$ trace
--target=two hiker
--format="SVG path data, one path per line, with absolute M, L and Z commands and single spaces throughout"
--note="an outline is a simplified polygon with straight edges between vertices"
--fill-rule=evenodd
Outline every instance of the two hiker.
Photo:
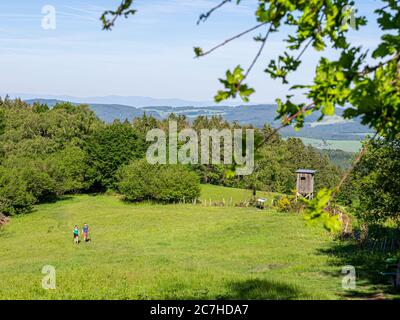
M 89 228 L 87 224 L 85 223 L 82 229 L 83 238 L 85 242 L 86 242 L 90 241 L 89 236 Z M 73 236 L 75 244 L 79 244 L 79 229 L 78 225 L 75 225 L 73 232 Z

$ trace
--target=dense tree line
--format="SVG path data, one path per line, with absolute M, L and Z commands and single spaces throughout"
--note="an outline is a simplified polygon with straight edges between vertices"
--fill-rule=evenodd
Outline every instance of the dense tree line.
M 83 150 L 87 139 L 103 125 L 88 107 L 84 106 L 76 107 L 70 104 L 60 104 L 50 110 L 47 106 L 38 104 L 30 106 L 19 100 L 11 101 L 7 99 L 0 101 L 2 135 L 0 137 L 1 162 L 0 171 L 0 212 L 10 215 L 29 211 L 34 203 L 52 200 L 66 193 L 79 192 L 88 188 L 86 177 L 87 167 L 87 153 Z
M 199 194 L 199 182 L 287 193 L 293 192 L 295 184 L 294 171 L 300 167 L 317 169 L 317 188 L 333 186 L 339 180 L 340 170 L 329 162 L 328 158 L 311 147 L 307 147 L 298 139 L 285 140 L 276 136 L 257 150 L 255 171 L 252 175 L 229 177 L 226 173 L 226 165 L 151 166 L 140 160 L 144 158 L 149 144 L 146 140 L 146 132 L 151 129 L 158 128 L 169 131 L 169 120 L 176 120 L 179 130 L 186 128 L 194 128 L 199 134 L 201 129 L 236 129 L 242 127 L 237 123 L 230 123 L 219 117 L 207 117 L 201 116 L 190 122 L 185 116 L 171 114 L 168 118 L 161 120 L 146 116 L 123 122 L 119 121 L 109 124 L 103 122 L 85 105 L 76 106 L 68 103 L 60 103 L 50 109 L 46 105 L 38 104 L 29 105 L 20 100 L 0 100 L 0 212 L 9 215 L 28 212 L 34 204 L 46 201 L 52 201 L 67 193 L 99 192 L 111 189 L 121 192 L 127 200 L 136 201 L 150 199 L 166 202 L 195 199 Z M 261 129 L 254 129 L 259 140 L 271 133 L 271 128 L 267 126 Z
M 351 212 L 362 222 L 368 224 L 380 224 L 395 223 L 397 226 L 400 218 L 400 137 L 393 139 L 376 139 L 369 145 L 365 154 L 361 161 L 357 164 L 339 196 L 339 201 L 348 207 Z
M 116 171 L 123 165 L 127 164 L 132 160 L 142 158 L 145 153 L 145 139 L 144 132 L 138 130 L 128 122 L 122 123 L 116 120 L 113 124 L 104 126 L 95 131 L 91 137 L 87 141 L 85 149 L 88 155 L 88 179 L 93 190 L 103 190 L 115 187 L 116 179 Z
M 350 168 L 355 157 L 356 153 L 343 151 L 343 150 L 326 149 L 322 149 L 320 150 L 319 150 L 322 154 L 327 155 L 329 159 L 332 163 L 340 168 L 344 169 L 348 169 Z

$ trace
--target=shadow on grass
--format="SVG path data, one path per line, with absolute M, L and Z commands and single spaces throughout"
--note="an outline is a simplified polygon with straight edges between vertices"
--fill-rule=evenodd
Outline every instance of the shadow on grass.
M 45 198 L 40 201 L 40 204 L 49 204 L 66 201 L 72 199 L 74 195 L 63 195 L 61 196 L 50 196 Z
M 385 259 L 393 256 L 397 253 L 393 251 L 383 252 L 362 248 L 354 241 L 337 241 L 332 246 L 327 249 L 321 249 L 317 251 L 321 254 L 327 255 L 333 258 L 330 262 L 331 265 L 338 267 L 339 272 L 345 266 L 349 265 L 355 267 L 356 273 L 357 286 L 356 290 L 350 290 L 343 293 L 343 298 L 356 299 L 379 299 L 383 298 L 387 295 L 400 295 L 400 292 L 390 285 L 389 280 L 380 273 L 385 271 Z M 331 276 L 337 277 L 339 273 L 332 273 Z
M 248 280 L 228 283 L 228 295 L 220 298 L 237 300 L 243 299 L 250 299 L 248 300 L 256 299 L 269 300 L 267 299 L 278 300 L 288 300 L 297 299 L 304 295 L 298 289 L 291 285 L 276 281 L 263 280 L 257 279 L 252 279 Z
M 304 292 L 299 291 L 296 287 L 281 282 L 257 279 L 248 279 L 250 280 L 236 281 L 227 283 L 225 293 L 220 295 L 214 296 L 209 295 L 208 290 L 204 290 L 203 292 L 199 292 L 190 296 L 181 296 L 178 289 L 176 294 L 168 294 L 165 298 L 168 300 L 180 299 L 193 300 L 202 299 L 209 300 L 207 299 L 228 300 L 286 300 L 301 299 L 307 296 Z

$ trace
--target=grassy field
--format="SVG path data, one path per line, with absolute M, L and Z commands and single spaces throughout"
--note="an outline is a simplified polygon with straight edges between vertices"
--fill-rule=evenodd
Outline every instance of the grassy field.
M 216 299 L 335 299 L 342 298 L 340 267 L 334 262 L 335 258 L 328 253 L 333 242 L 329 235 L 319 226 L 307 226 L 299 215 L 252 208 L 220 207 L 206 207 L 202 204 L 153 205 L 149 204 L 128 204 L 111 195 L 79 195 L 53 203 L 40 205 L 29 215 L 14 217 L 10 224 L 0 230 L 0 299 Z M 203 186 L 202 198 L 234 198 L 236 202 L 250 197 L 250 191 L 209 186 Z M 86 222 L 92 229 L 92 242 L 73 245 L 72 230 L 75 223 L 81 225 Z M 55 266 L 57 274 L 57 289 L 45 291 L 40 285 L 44 275 L 40 272 L 45 265 Z
M 199 200 L 203 203 L 209 204 L 211 199 L 211 203 L 219 203 L 224 202 L 228 206 L 234 206 L 234 205 L 244 201 L 252 199 L 252 192 L 248 190 L 239 189 L 235 188 L 226 188 L 214 185 L 202 185 L 201 195 Z M 262 192 L 258 191 L 256 196 L 267 198 L 267 200 L 272 200 L 273 193 Z
M 361 150 L 362 145 L 361 141 L 351 140 L 324 140 L 327 143 L 323 143 L 323 140 L 318 139 L 308 138 L 300 138 L 303 142 L 304 144 L 313 146 L 314 147 L 322 149 L 330 149 L 335 150 L 337 149 L 342 150 L 348 152 L 357 152 Z

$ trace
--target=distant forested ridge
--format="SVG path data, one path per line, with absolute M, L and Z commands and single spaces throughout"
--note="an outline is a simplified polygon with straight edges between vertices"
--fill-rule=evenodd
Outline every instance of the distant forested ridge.
M 185 116 L 191 121 L 199 116 L 220 116 L 224 119 L 230 122 L 236 122 L 242 125 L 250 124 L 261 129 L 266 122 L 273 127 L 280 126 L 280 120 L 276 120 L 277 110 L 277 105 L 273 104 L 243 105 L 234 107 L 230 106 L 204 106 L 200 107 L 190 106 L 150 106 L 140 107 L 127 105 L 117 104 L 91 103 L 88 101 L 89 108 L 94 111 L 99 118 L 104 121 L 110 123 L 117 119 L 122 121 L 136 117 L 140 117 L 145 113 L 158 119 L 165 119 L 172 113 Z M 350 120 L 345 120 L 341 117 L 344 109 L 337 108 L 335 117 L 327 117 L 323 122 L 316 122 L 321 115 L 317 112 L 307 117 L 305 125 L 300 131 L 296 131 L 290 126 L 281 130 L 282 136 L 288 137 L 292 136 L 332 140 L 363 140 L 366 135 L 371 134 L 371 129 L 366 126 L 362 125 L 358 119 Z M 25 101 L 30 104 L 37 103 L 46 104 L 50 107 L 63 102 L 55 99 L 31 99 Z
M 163 180 L 163 184 L 151 190 L 143 189 L 140 197 L 132 196 L 132 192 L 138 192 L 137 186 L 132 189 L 131 181 L 136 183 L 138 179 L 126 181 L 120 175 L 133 177 L 142 168 L 139 161 L 144 158 L 149 143 L 145 140 L 147 131 L 154 128 L 168 129 L 168 120 L 177 120 L 179 130 L 190 127 L 198 131 L 204 128 L 217 129 L 251 128 L 251 125 L 243 126 L 237 122 L 230 122 L 219 116 L 199 116 L 189 120 L 185 115 L 169 114 L 166 118 L 160 119 L 148 114 L 122 121 L 116 120 L 111 123 L 101 120 L 89 106 L 61 102 L 49 107 L 45 104 L 38 102 L 30 104 L 20 100 L 0 99 L 0 213 L 11 215 L 29 212 L 34 204 L 46 201 L 53 201 L 65 194 L 78 193 L 129 190 L 132 199 L 139 199 L 148 197 L 165 202 L 174 201 L 187 195 L 187 190 L 191 190 L 190 197 L 195 197 L 198 191 L 195 184 L 201 182 L 213 184 L 287 193 L 291 193 L 295 185 L 294 171 L 300 168 L 317 169 L 316 188 L 333 187 L 340 177 L 341 170 L 330 162 L 327 155 L 322 154 L 312 147 L 307 147 L 298 139 L 283 140 L 280 136 L 276 136 L 267 144 L 260 148 L 254 173 L 249 176 L 227 178 L 224 165 L 193 165 L 172 167 L 155 170 L 148 168 L 148 174 L 156 178 L 142 182 L 144 186 L 150 183 L 156 184 Z M 256 129 L 256 134 L 260 137 L 270 134 L 271 128 L 268 124 Z M 180 181 L 172 178 L 178 175 L 187 176 L 185 191 L 177 185 Z

